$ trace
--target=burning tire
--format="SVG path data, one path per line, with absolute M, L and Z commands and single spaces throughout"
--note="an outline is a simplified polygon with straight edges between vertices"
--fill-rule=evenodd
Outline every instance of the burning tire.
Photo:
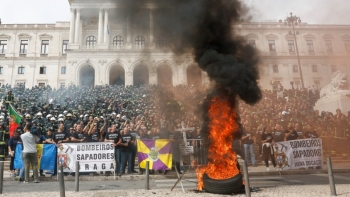
M 203 173 L 203 182 L 205 191 L 210 192 L 208 193 L 223 194 L 231 194 L 241 189 L 242 185 L 242 176 L 240 173 L 233 177 L 228 179 L 220 180 L 213 179 L 211 178 L 205 173 L 204 175 Z

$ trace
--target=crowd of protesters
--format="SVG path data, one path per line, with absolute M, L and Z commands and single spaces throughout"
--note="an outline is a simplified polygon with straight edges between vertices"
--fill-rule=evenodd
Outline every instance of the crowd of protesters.
M 17 142 L 22 143 L 19 135 L 23 133 L 26 124 L 31 123 L 38 129 L 41 143 L 51 143 L 55 144 L 66 143 L 97 142 L 114 142 L 116 149 L 116 161 L 117 165 L 116 172 L 121 175 L 125 173 L 137 173 L 134 168 L 134 164 L 136 153 L 136 138 L 147 138 L 152 139 L 167 138 L 173 140 L 173 158 L 176 169 L 180 170 L 178 145 L 182 142 L 183 135 L 177 130 L 181 128 L 195 128 L 186 134 L 188 139 L 200 139 L 201 114 L 197 111 L 202 100 L 206 95 L 208 89 L 182 85 L 176 87 L 152 85 L 138 86 L 109 86 L 81 87 L 72 85 L 64 88 L 54 89 L 49 86 L 28 88 L 20 85 L 16 87 L 2 86 L 2 92 L 4 96 L 0 119 L 0 131 L 8 131 L 8 121 L 7 104 L 11 103 L 23 117 L 22 123 L 17 129 L 14 136 L 8 141 L 9 154 L 12 158 L 11 167 L 11 172 L 14 173 L 13 164 L 14 150 Z M 272 90 L 263 89 L 263 98 L 257 105 L 250 106 L 240 102 L 239 111 L 243 128 L 243 137 L 236 146 L 235 150 L 242 149 L 241 156 L 251 157 L 252 165 L 257 165 L 254 156 L 254 147 L 259 145 L 259 154 L 263 154 L 263 148 L 265 152 L 263 158 L 266 162 L 269 148 L 261 145 L 279 141 L 304 138 L 313 136 L 306 134 L 311 132 L 320 136 L 349 137 L 350 110 L 346 116 L 339 109 L 335 115 L 330 112 L 322 112 L 314 111 L 313 107 L 318 98 L 319 93 L 316 88 L 312 88 L 300 90 L 296 88 L 285 89 L 280 85 L 272 84 Z M 0 153 L 5 148 L 0 144 Z M 269 138 L 270 133 L 273 139 Z

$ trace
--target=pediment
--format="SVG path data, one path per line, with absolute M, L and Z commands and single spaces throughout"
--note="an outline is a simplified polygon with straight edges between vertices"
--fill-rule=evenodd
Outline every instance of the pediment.
M 28 34 L 22 33 L 17 36 L 21 39 L 25 39 L 25 38 L 29 39 L 32 37 Z
M 326 34 L 322 36 L 324 40 L 325 39 L 334 39 L 334 36 L 330 34 Z
M 247 38 L 253 38 L 258 39 L 258 35 L 254 33 L 250 33 L 244 36 Z
M 340 37 L 343 39 L 350 39 L 350 35 L 349 34 L 345 34 Z
M 52 35 L 44 33 L 45 34 L 41 34 L 38 36 L 42 39 L 44 38 L 51 39 L 52 37 Z
M 315 35 L 311 34 L 307 34 L 303 36 L 305 40 L 306 39 L 314 39 L 317 37 Z
M 10 39 L 12 37 L 10 35 L 4 34 L 0 34 L 0 38 L 5 39 Z
M 273 39 L 277 40 L 278 39 L 278 35 L 271 33 L 264 36 L 266 37 L 264 38 L 269 39 Z

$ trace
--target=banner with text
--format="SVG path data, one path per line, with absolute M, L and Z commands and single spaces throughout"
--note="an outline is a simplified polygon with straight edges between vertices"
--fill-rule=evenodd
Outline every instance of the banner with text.
M 311 138 L 309 139 L 305 139 L 288 141 L 275 143 L 273 147 L 275 153 L 274 154 L 276 161 L 278 167 L 284 170 L 293 169 L 305 168 L 312 167 L 322 166 L 323 162 L 322 139 L 318 138 Z
M 62 144 L 57 150 L 57 161 L 59 166 L 63 164 L 64 172 L 75 172 L 75 165 L 76 161 L 79 161 L 80 167 L 80 172 L 105 171 L 114 171 L 115 165 L 114 160 L 115 162 L 114 147 L 112 143 L 102 142 L 95 143 L 80 143 L 76 144 L 70 143 Z

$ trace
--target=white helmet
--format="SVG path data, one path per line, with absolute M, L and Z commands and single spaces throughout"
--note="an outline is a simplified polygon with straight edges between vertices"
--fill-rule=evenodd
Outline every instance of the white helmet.
M 41 117 L 42 115 L 41 111 L 40 113 L 39 111 L 37 114 L 37 117 Z
M 65 115 L 69 112 L 65 110 L 63 113 Z
M 62 122 L 65 120 L 63 118 L 59 118 L 58 121 L 59 122 L 63 121 Z
M 51 121 L 55 121 L 56 119 L 53 117 L 50 118 Z
M 52 117 L 51 113 L 50 115 L 49 113 L 46 117 L 47 119 L 48 117 L 48 119 Z
M 0 117 L 0 121 L 3 121 L 4 120 L 4 116 L 1 115 Z

